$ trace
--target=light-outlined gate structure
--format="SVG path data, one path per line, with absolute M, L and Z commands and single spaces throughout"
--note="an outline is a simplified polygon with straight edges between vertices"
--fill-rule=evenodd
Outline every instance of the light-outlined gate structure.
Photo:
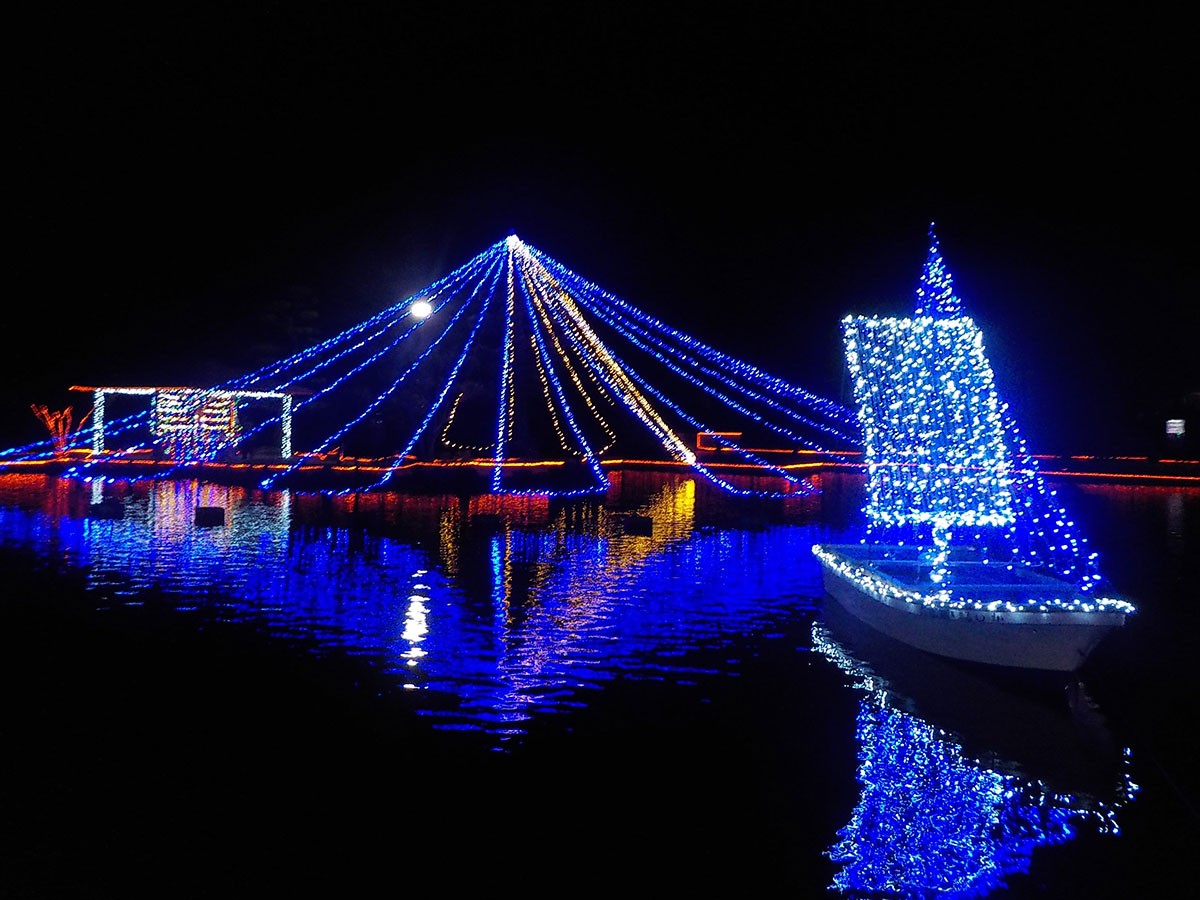
M 243 439 L 244 431 L 238 412 L 238 403 L 250 400 L 278 400 L 280 404 L 278 419 L 280 426 L 279 458 L 286 460 L 292 457 L 292 395 L 284 391 L 242 390 L 184 387 L 105 387 L 72 386 L 71 390 L 93 393 L 93 406 L 91 432 L 93 454 L 103 454 L 108 450 L 105 431 L 107 399 L 110 395 L 145 396 L 150 398 L 150 430 L 158 450 L 167 458 L 187 463 L 216 461 L 224 452 L 236 452 Z

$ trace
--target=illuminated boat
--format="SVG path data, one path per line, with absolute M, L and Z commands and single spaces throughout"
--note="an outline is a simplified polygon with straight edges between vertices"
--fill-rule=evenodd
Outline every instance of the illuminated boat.
M 842 322 L 843 341 L 862 430 L 866 473 L 865 536 L 859 543 L 814 545 L 827 593 L 855 617 L 886 635 L 927 652 L 968 662 L 1026 670 L 1076 672 L 1105 637 L 1123 625 L 1136 608 L 1109 588 L 1070 519 L 1043 482 L 999 396 L 979 328 L 963 313 L 931 228 L 931 245 L 920 283 L 914 315 L 908 318 L 848 316 Z
M 942 656 L 991 665 L 1075 673 L 1105 636 L 1123 625 L 1133 605 L 1115 596 L 1084 593 L 1073 581 L 1030 566 L 998 564 L 953 548 L 946 563 L 950 573 L 941 583 L 932 579 L 933 570 L 909 546 L 870 544 L 820 545 L 813 549 L 823 568 L 824 590 L 848 612 L 884 634 L 919 649 Z

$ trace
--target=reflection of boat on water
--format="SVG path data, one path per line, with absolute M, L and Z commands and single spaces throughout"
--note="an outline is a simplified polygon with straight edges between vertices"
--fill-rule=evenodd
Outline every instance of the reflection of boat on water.
M 1074 676 L 1062 683 L 1031 678 L 1000 679 L 984 669 L 919 651 L 871 628 L 836 604 L 824 606 L 817 622 L 823 650 L 835 651 L 847 669 L 871 681 L 873 690 L 886 694 L 886 703 L 932 723 L 955 735 L 965 752 L 999 770 L 1041 780 L 1063 790 L 1103 793 L 1111 790 L 1117 773 L 1127 758 L 1081 680 Z
M 879 634 L 840 608 L 830 605 L 813 624 L 813 647 L 853 678 L 864 694 L 857 719 L 859 802 L 826 855 L 841 867 L 834 877 L 833 888 L 854 897 L 954 898 L 980 897 L 1004 887 L 1009 876 L 1029 871 L 1034 848 L 1068 842 L 1085 826 L 1107 835 L 1119 834 L 1118 815 L 1137 791 L 1128 776 L 1129 752 L 1118 746 L 1079 682 L 1056 705 L 1049 695 L 1013 690 L 947 660 L 915 650 Z
M 827 592 L 851 613 L 875 629 L 926 652 L 993 666 L 1059 672 L 1077 672 L 1105 636 L 1123 625 L 1134 606 L 1108 589 L 1065 512 L 1054 504 L 999 397 L 979 329 L 961 310 L 934 239 L 926 263 L 912 318 L 846 317 L 842 333 L 863 431 L 867 470 L 866 539 L 859 543 L 814 545 Z

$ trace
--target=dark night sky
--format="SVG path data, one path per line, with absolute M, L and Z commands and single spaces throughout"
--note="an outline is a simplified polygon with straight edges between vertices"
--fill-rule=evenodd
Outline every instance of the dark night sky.
M 1197 283 L 1196 75 L 1186 27 L 1167 16 L 1101 16 L 1091 4 L 1056 11 L 1008 6 L 971 14 L 904 5 L 833 4 L 838 12 L 746 3 L 719 19 L 684 6 L 653 10 L 584 4 L 565 21 L 562 5 L 439 6 L 440 13 L 318 3 L 237 5 L 216 3 L 77 13 L 29 12 L 11 30 L 7 176 L 9 331 L 0 371 L 0 441 L 5 447 L 45 437 L 28 404 L 90 406 L 69 384 L 211 383 L 281 307 L 316 311 L 320 339 L 413 293 L 511 232 L 623 299 L 729 352 L 809 388 L 843 400 L 839 319 L 847 313 L 908 312 L 932 220 L 965 308 L 982 325 L 999 382 L 1035 452 L 1150 449 L 1164 419 L 1200 388 L 1200 294 Z

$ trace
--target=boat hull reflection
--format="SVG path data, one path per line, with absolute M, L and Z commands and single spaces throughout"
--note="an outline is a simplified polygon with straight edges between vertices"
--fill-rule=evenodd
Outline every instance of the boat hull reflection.
M 1132 801 L 1138 789 L 1129 778 L 1130 751 L 1117 743 L 1081 681 L 1005 681 L 971 667 L 925 654 L 876 632 L 834 603 L 828 603 L 813 624 L 813 647 L 846 673 L 862 694 L 857 722 L 859 801 L 826 855 L 839 866 L 831 887 L 850 896 L 969 898 L 984 896 L 1006 887 L 1012 876 L 1028 872 L 1035 847 L 1069 842 L 1083 826 L 1104 834 L 1119 834 L 1119 812 Z

